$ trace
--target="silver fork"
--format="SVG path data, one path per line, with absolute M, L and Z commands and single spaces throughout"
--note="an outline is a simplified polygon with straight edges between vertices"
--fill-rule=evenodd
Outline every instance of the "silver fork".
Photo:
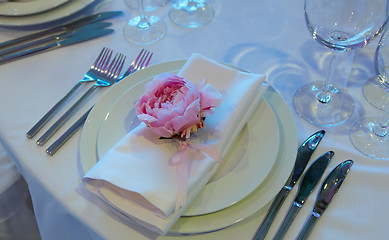
M 118 80 L 119 81 L 138 70 L 142 69 L 148 66 L 149 63 L 153 54 L 154 53 L 147 51 L 149 50 L 142 49 L 141 51 L 136 58 L 137 59 L 134 59 L 127 70 Z
M 42 117 L 25 135 L 29 138 L 33 138 L 38 132 L 48 121 L 60 108 L 75 92 L 80 86 L 87 82 L 95 81 L 97 77 L 97 73 L 103 69 L 104 65 L 108 63 L 111 57 L 112 52 L 113 51 L 107 48 L 103 48 L 95 61 L 88 71 L 84 76 L 84 78 L 76 83 L 68 93 L 61 99 Z
M 97 88 L 102 87 L 106 87 L 114 84 L 117 79 L 118 78 L 124 64 L 126 57 L 122 54 L 117 54 L 112 61 L 108 66 L 105 65 L 102 71 L 98 71 L 96 83 L 83 94 L 78 101 L 73 104 L 49 129 L 38 139 L 36 143 L 40 146 L 44 145 L 48 141 L 50 137 L 54 135 L 57 131 L 65 122 L 71 115 Z
M 46 153 L 51 156 L 55 154 L 58 150 L 76 131 L 81 125 L 83 125 L 93 107 L 93 106 L 86 112 L 68 129 L 48 148 L 46 149 Z M 128 69 L 122 76 L 118 78 L 118 81 L 135 72 L 148 66 L 150 61 L 153 54 L 153 53 L 150 52 L 146 50 L 146 52 L 143 48 L 142 50 L 137 57 L 131 64 Z

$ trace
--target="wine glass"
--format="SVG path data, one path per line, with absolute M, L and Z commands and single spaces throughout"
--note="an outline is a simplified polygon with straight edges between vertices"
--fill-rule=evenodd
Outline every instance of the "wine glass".
M 213 19 L 214 15 L 214 9 L 204 0 L 179 0 L 172 5 L 169 11 L 169 16 L 172 22 L 180 26 L 185 27 L 193 28 L 200 27 L 207 24 Z
M 364 95 L 368 102 L 379 109 L 383 110 L 383 114 L 380 116 L 365 117 L 355 122 L 351 128 L 350 133 L 350 139 L 353 145 L 361 152 L 371 157 L 378 159 L 389 159 L 389 136 L 388 131 L 389 117 L 388 113 L 389 109 L 389 50 L 388 27 L 387 26 L 380 40 L 374 56 L 374 62 L 375 70 L 377 75 L 367 80 L 363 88 Z
M 146 16 L 144 13 L 143 0 L 138 0 L 140 15 L 130 19 L 124 28 L 124 35 L 127 40 L 136 44 L 140 44 L 144 45 L 156 42 L 164 36 L 166 32 L 166 24 L 159 17 L 153 16 Z
M 330 126 L 343 123 L 351 117 L 354 107 L 354 103 L 351 97 L 346 91 L 331 83 L 332 76 L 337 65 L 337 56 L 343 52 L 349 51 L 366 46 L 379 34 L 383 26 L 386 21 L 387 1 L 377 0 L 304 0 L 304 6 L 305 18 L 308 30 L 317 42 L 332 50 L 329 67 L 325 81 L 318 81 L 307 84 L 298 89 L 294 96 L 293 101 L 294 107 L 297 113 L 304 119 L 314 124 L 322 126 Z
M 143 10 L 146 11 L 153 11 L 163 6 L 167 3 L 168 0 L 143 0 Z M 131 8 L 134 9 L 139 10 L 139 4 L 138 0 L 125 0 L 126 5 Z

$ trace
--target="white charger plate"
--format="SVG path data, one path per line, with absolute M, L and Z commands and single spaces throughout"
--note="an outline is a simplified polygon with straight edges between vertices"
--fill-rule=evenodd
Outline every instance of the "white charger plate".
M 0 16 L 21 16 L 34 14 L 43 12 L 52 9 L 61 5 L 71 0 L 31 0 L 29 1 L 17 1 L 0 3 Z
M 272 200 L 287 179 L 293 166 L 297 150 L 297 130 L 293 121 L 293 117 L 287 105 L 274 89 L 269 88 L 264 97 L 267 104 L 272 110 L 276 118 L 279 129 L 279 149 L 275 163 L 267 177 L 264 180 L 255 190 L 242 200 L 227 208 L 217 212 L 210 214 L 192 217 L 181 217 L 171 229 L 171 233 L 187 234 L 208 232 L 218 230 L 232 225 L 246 218 L 262 208 Z M 97 149 L 97 143 L 93 143 L 98 137 L 98 131 L 102 122 L 101 113 L 106 114 L 121 94 L 126 93 L 128 89 L 135 85 L 140 80 L 149 78 L 159 73 L 180 70 L 185 61 L 174 61 L 156 65 L 135 73 L 128 78 L 123 80 L 109 90 L 95 106 L 89 116 L 84 126 L 81 137 L 80 150 L 81 166 L 84 173 L 90 170 L 98 160 Z
M 222 162 L 217 171 L 212 178 L 192 202 L 183 215 L 186 216 L 193 216 L 206 214 L 218 211 L 230 206 L 244 198 L 249 194 L 263 181 L 270 171 L 275 162 L 277 155 L 279 143 L 279 133 L 277 121 L 271 109 L 266 102 L 262 101 L 237 138 L 226 157 Z M 97 141 L 97 158 L 101 159 L 108 150 L 129 132 L 139 125 L 135 112 L 135 104 L 139 97 L 145 90 L 145 84 L 153 79 L 148 78 L 131 88 L 117 99 L 108 111 L 100 114 L 102 121 L 99 131 Z M 140 78 L 132 79 L 134 82 Z M 148 69 L 145 71 L 152 71 L 152 69 Z
M 70 0 L 58 7 L 38 14 L 22 16 L 18 17 L 12 16 L 0 16 L 0 26 L 14 26 L 12 27 L 21 26 L 28 26 L 37 25 L 49 22 L 63 18 L 75 13 L 83 9 L 93 3 L 96 0 Z

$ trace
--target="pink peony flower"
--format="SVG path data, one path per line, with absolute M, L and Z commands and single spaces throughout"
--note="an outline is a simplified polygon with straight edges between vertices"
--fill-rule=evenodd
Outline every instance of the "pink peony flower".
M 181 137 L 189 138 L 190 134 L 195 132 L 200 128 L 205 128 L 204 118 L 212 113 L 212 109 L 220 105 L 221 101 L 221 94 L 213 87 L 209 84 L 204 84 L 199 88 L 191 82 L 183 78 L 172 73 L 164 73 L 156 76 L 151 82 L 146 84 L 146 92 L 141 96 L 136 105 L 136 111 L 138 118 L 142 121 L 157 134 L 163 137 L 169 138 L 178 135 Z

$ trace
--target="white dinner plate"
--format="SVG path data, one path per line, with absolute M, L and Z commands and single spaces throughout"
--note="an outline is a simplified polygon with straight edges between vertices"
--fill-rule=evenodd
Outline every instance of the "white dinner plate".
M 94 2 L 96 0 L 70 0 L 60 6 L 47 11 L 43 12 L 39 14 L 29 15 L 17 17 L 13 16 L 0 16 L 0 26 L 29 26 L 41 24 L 49 22 L 63 18 L 75 13 L 83 9 Z
M 0 16 L 21 16 L 34 14 L 43 12 L 59 6 L 70 0 L 28 0 L 30 1 L 24 0 L 26 1 L 16 1 L 0 3 Z
M 265 180 L 250 194 L 245 198 L 233 205 L 221 211 L 206 215 L 190 217 L 181 217 L 170 230 L 169 234 L 195 234 L 206 233 L 223 229 L 231 226 L 242 221 L 258 211 L 266 212 L 265 208 L 281 189 L 288 178 L 293 168 L 298 148 L 297 139 L 297 130 L 292 113 L 282 98 L 273 88 L 269 87 L 264 96 L 264 98 L 275 114 L 278 124 L 280 135 L 279 151 L 274 165 Z M 258 224 L 263 220 L 258 219 Z
M 272 110 L 278 124 L 279 134 L 279 148 L 274 165 L 268 175 L 257 188 L 245 198 L 231 206 L 215 213 L 205 215 L 190 217 L 181 217 L 171 229 L 171 233 L 200 233 L 213 231 L 230 226 L 246 218 L 260 209 L 270 202 L 274 197 L 287 179 L 293 166 L 297 148 L 297 132 L 292 115 L 286 104 L 275 90 L 269 87 L 264 97 L 266 104 L 261 103 L 263 107 L 269 106 Z M 156 65 L 135 73 L 129 78 L 123 80 L 108 91 L 95 106 L 89 116 L 83 128 L 80 145 L 80 153 L 81 165 L 84 173 L 90 170 L 98 160 L 97 149 L 97 144 L 94 139 L 98 139 L 99 129 L 106 114 L 115 105 L 111 105 L 123 94 L 124 94 L 139 81 L 150 78 L 159 73 L 180 70 L 185 61 L 174 61 Z
M 206 214 L 218 211 L 232 205 L 245 197 L 249 194 L 263 181 L 270 171 L 275 162 L 277 155 L 279 143 L 279 133 L 277 121 L 271 109 L 264 100 L 262 101 L 235 141 L 229 152 L 214 175 L 200 193 L 197 195 L 183 215 L 186 216 L 193 216 Z M 98 159 L 102 158 L 108 150 L 129 132 L 139 125 L 135 112 L 135 108 L 134 104 L 145 90 L 145 84 L 151 81 L 152 77 L 144 80 L 130 89 L 118 98 L 109 110 L 100 114 L 102 121 L 99 131 L 97 141 L 97 147 Z M 143 79 L 135 78 L 130 78 L 136 82 Z M 145 71 L 152 71 L 152 69 L 148 69 Z

